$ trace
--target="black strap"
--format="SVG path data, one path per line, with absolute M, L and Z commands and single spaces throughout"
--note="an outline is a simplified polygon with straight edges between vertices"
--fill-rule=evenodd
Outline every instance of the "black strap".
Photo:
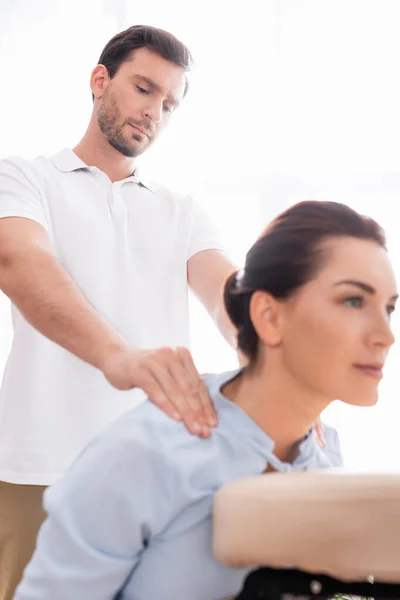
M 347 582 L 324 575 L 318 575 L 292 569 L 273 569 L 265 567 L 255 570 L 247 576 L 243 589 L 235 600 L 282 600 L 285 594 L 310 598 L 330 598 L 338 594 L 352 595 L 378 599 L 395 599 L 400 600 L 400 584 L 390 584 L 378 582 Z

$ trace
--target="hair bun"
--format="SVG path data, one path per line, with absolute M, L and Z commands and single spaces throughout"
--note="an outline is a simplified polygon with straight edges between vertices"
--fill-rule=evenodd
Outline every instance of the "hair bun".
M 246 306 L 245 298 L 246 295 L 241 291 L 238 285 L 238 279 L 239 271 L 234 271 L 228 278 L 225 283 L 224 292 L 224 301 L 226 310 L 231 321 L 238 329 L 243 325 L 245 318 L 245 304 Z

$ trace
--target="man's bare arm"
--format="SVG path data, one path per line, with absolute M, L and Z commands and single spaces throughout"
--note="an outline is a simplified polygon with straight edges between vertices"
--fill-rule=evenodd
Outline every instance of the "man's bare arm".
M 184 348 L 163 348 L 155 350 L 140 350 L 132 348 L 123 338 L 90 304 L 69 274 L 55 258 L 47 232 L 40 224 L 25 218 L 11 217 L 0 219 L 0 288 L 11 300 L 31 325 L 48 338 L 102 371 L 110 383 L 118 389 L 143 388 L 152 401 L 173 418 L 182 419 L 193 433 L 209 435 L 208 425 L 216 419 L 206 390 L 193 363 L 190 353 Z
M 237 330 L 229 318 L 224 306 L 223 299 L 223 290 L 224 284 L 229 275 L 238 268 L 225 253 L 219 250 L 211 250 L 200 251 L 188 260 L 188 281 L 191 288 L 208 312 L 226 341 L 236 350 L 237 348 Z
M 117 352 L 126 346 L 121 336 L 97 313 L 86 299 L 70 276 L 54 257 L 47 233 L 43 227 L 37 223 L 24 218 L 6 218 L 0 220 L 0 288 L 12 301 L 31 324 L 46 337 L 59 344 L 83 360 L 102 370 L 104 362 L 113 351 Z

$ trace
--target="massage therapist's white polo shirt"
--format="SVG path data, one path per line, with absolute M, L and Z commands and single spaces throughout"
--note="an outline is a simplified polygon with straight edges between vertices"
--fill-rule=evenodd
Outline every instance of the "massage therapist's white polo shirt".
M 87 166 L 68 148 L 50 158 L 40 157 L 32 161 L 16 157 L 0 161 L 0 218 L 19 216 L 37 221 L 48 231 L 56 258 L 71 275 L 89 301 L 136 348 L 189 345 L 187 262 L 190 257 L 203 250 L 221 248 L 217 232 L 202 209 L 191 197 L 176 195 L 164 188 L 151 185 L 135 175 L 114 183 L 99 169 Z M 0 481 L 25 484 L 50 485 L 58 479 L 90 439 L 109 423 L 140 402 L 143 396 L 138 390 L 118 391 L 109 384 L 100 371 L 87 364 L 40 334 L 25 319 L 13 305 L 14 340 L 4 375 L 0 397 Z

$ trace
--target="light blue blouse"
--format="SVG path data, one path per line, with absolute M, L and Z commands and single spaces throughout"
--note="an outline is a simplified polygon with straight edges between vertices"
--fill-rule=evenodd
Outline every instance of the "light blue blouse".
M 233 480 L 262 473 L 269 462 L 277 471 L 291 471 L 342 465 L 337 433 L 327 426 L 325 433 L 327 445 L 321 450 L 311 433 L 295 447 L 291 463 L 280 462 L 274 455 L 274 443 L 243 410 L 222 395 L 220 387 L 236 375 L 236 371 L 206 377 L 206 383 L 218 414 L 219 424 L 207 440 L 190 435 L 182 424 L 169 419 L 149 401 L 124 415 L 88 446 L 60 482 L 45 492 L 45 508 L 49 515 L 39 534 L 37 548 L 15 596 L 15 600 L 179 600 L 215 600 L 237 593 L 250 569 L 226 567 L 215 560 L 212 551 L 212 524 L 211 515 L 213 495 L 220 486 Z

